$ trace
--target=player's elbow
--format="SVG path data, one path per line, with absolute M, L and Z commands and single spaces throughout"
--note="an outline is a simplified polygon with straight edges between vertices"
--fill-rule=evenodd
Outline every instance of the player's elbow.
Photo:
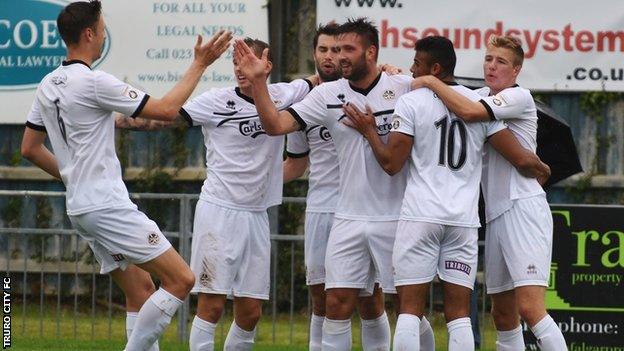
M 276 136 L 285 134 L 280 130 L 281 129 L 277 126 L 271 125 L 272 124 L 267 124 L 263 123 L 263 127 L 267 135 L 272 136 Z
M 20 151 L 23 158 L 24 158 L 30 161 L 35 157 L 36 152 L 36 148 L 32 145 L 28 143 L 22 143 Z
M 389 163 L 386 163 L 382 164 L 382 167 L 387 174 L 391 176 L 393 176 L 401 171 L 402 167 L 402 165 L 398 165 L 394 164 L 387 162 Z

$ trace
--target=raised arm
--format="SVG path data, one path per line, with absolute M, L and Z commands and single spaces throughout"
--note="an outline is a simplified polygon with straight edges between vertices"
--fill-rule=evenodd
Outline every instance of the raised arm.
M 194 60 L 182 78 L 166 95 L 159 99 L 151 98 L 146 103 L 139 116 L 151 119 L 170 121 L 177 119 L 179 110 L 194 90 L 206 68 L 224 53 L 227 49 L 232 36 L 231 32 L 222 30 L 217 33 L 204 45 L 202 45 L 202 37 L 198 36 L 194 49 Z
M 300 124 L 290 112 L 286 111 L 278 111 L 269 94 L 267 82 L 267 78 L 270 68 L 268 64 L 268 49 L 264 50 L 261 58 L 258 58 L 248 46 L 241 40 L 236 40 L 235 44 L 234 57 L 238 64 L 240 71 L 250 82 L 252 86 L 252 93 L 255 105 L 264 129 L 268 135 L 282 135 L 301 129 Z
M 46 132 L 33 129 L 27 126 L 25 129 L 21 146 L 21 152 L 22 156 L 54 177 L 58 179 L 61 179 L 57 161 L 53 154 L 50 152 L 44 144 L 47 135 Z
M 523 176 L 531 178 L 537 178 L 538 182 L 543 185 L 550 175 L 550 170 L 549 166 L 542 162 L 536 154 L 526 149 L 519 143 L 517 139 L 509 129 L 503 129 L 490 137 L 488 141 L 492 147 L 510 162 Z
M 424 87 L 428 88 L 435 92 L 438 96 L 449 109 L 451 111 L 466 122 L 470 122 L 487 121 L 491 119 L 489 112 L 483 104 L 479 102 L 472 101 L 466 97 L 458 93 L 445 83 L 439 79 L 431 75 L 427 75 L 419 77 L 413 79 L 411 86 L 414 89 Z
M 344 124 L 356 130 L 366 138 L 370 145 L 378 162 L 385 172 L 391 175 L 398 173 L 402 168 L 410 154 L 413 143 L 413 137 L 399 132 L 390 132 L 387 144 L 383 142 L 377 132 L 377 126 L 372 111 L 369 106 L 366 106 L 366 113 L 363 113 L 352 104 L 347 104 L 344 108 L 347 118 L 343 119 Z

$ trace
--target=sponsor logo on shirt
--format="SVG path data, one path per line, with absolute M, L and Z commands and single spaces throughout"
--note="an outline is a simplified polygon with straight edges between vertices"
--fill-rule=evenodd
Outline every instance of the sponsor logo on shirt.
M 157 245 L 159 242 L 160 241 L 160 237 L 155 233 L 150 233 L 148 236 L 148 243 L 151 245 Z
M 226 108 L 234 110 L 235 108 L 235 101 L 231 100 L 228 100 L 226 103 Z
M 65 74 L 61 74 L 52 77 L 51 80 L 52 83 L 58 86 L 59 85 L 65 85 L 67 80 L 67 78 Z
M 337 95 L 337 97 L 340 101 L 344 103 L 345 101 L 345 95 L 341 93 Z
M 246 120 L 248 121 L 243 121 L 239 123 L 239 132 L 244 136 L 248 136 L 252 138 L 256 138 L 260 135 L 266 134 L 260 122 L 253 120 Z
M 382 136 L 387 134 L 392 130 L 393 124 L 388 121 L 388 117 L 383 117 L 382 119 L 382 123 L 377 126 L 378 131 L 378 135 Z
M 471 268 L 468 264 L 467 264 L 457 261 L 445 261 L 445 268 L 448 269 L 460 271 L 465 273 L 470 276 Z

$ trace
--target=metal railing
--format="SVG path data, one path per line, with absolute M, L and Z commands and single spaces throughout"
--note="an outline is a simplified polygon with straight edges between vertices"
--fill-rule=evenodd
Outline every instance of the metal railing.
M 37 218 L 22 217 L 18 227 L 6 227 L 7 221 L 6 214 L 2 219 L 5 223 L 5 227 L 0 228 L 0 249 L 5 246 L 4 254 L 0 250 L 0 269 L 4 268 L 7 274 L 21 274 L 21 312 L 25 316 L 32 300 L 37 297 L 39 305 L 39 335 L 43 336 L 44 310 L 55 304 L 56 337 L 61 336 L 61 322 L 62 306 L 67 306 L 70 299 L 73 310 L 73 338 L 77 337 L 79 310 L 85 308 L 84 297 L 90 294 L 91 338 L 95 338 L 96 311 L 98 304 L 105 305 L 108 325 L 108 338 L 112 338 L 112 324 L 113 306 L 124 304 L 114 302 L 114 297 L 120 297 L 120 290 L 114 285 L 110 276 L 99 276 L 99 267 L 86 243 L 70 225 L 64 214 L 64 200 L 56 209 L 48 220 L 56 223 L 56 228 L 36 228 Z M 295 294 L 295 271 L 303 266 L 303 262 L 295 260 L 295 251 L 303 249 L 303 235 L 276 234 L 279 221 L 278 208 L 270 208 L 269 213 L 271 228 L 271 295 L 270 306 L 265 306 L 265 311 L 270 310 L 272 329 L 272 342 L 276 342 L 277 314 L 287 312 L 278 308 L 278 274 L 287 267 L 278 264 L 280 249 L 285 245 L 290 256 L 289 265 L 288 290 L 289 342 L 293 343 L 293 334 L 296 300 L 304 300 L 308 317 L 311 309 L 307 288 L 305 300 Z M 193 211 L 198 195 L 185 194 L 142 193 L 130 195 L 132 199 L 139 203 L 151 200 L 168 200 L 177 203 L 176 230 L 163 230 L 163 234 L 167 237 L 185 260 L 190 263 Z M 64 192 L 0 190 L 0 210 L 6 209 L 6 198 L 31 200 L 35 198 L 64 198 Z M 190 301 L 188 297 L 177 313 L 177 335 L 180 341 L 188 340 L 191 311 Z M 295 197 L 285 197 L 282 202 L 301 204 L 304 211 L 305 198 Z M 38 297 L 29 289 L 29 283 L 39 283 Z M 32 206 L 22 203 L 21 210 L 34 214 Z M 22 318 L 21 330 L 23 335 L 26 329 L 26 318 Z M 482 294 L 482 316 L 485 312 L 485 294 Z M 430 294 L 429 310 L 433 305 L 433 293 Z M 33 256 L 32 249 L 41 250 Z M 105 299 L 100 299 L 104 290 Z M 50 297 L 56 298 L 52 304 Z M 166 226 L 174 224 L 169 221 Z

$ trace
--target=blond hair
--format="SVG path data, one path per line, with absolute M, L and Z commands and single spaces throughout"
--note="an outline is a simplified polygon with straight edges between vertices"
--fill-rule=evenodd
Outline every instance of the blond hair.
M 521 41 L 517 38 L 509 36 L 491 36 L 488 43 L 488 46 L 492 46 L 498 48 L 503 48 L 511 50 L 514 56 L 514 66 L 520 66 L 523 64 L 524 56 L 524 52 Z

